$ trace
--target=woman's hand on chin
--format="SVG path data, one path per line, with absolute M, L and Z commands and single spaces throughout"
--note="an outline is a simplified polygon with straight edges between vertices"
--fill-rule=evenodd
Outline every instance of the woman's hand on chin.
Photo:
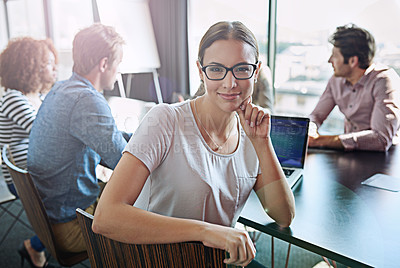
M 239 113 L 240 122 L 247 136 L 252 140 L 256 140 L 260 139 L 264 140 L 268 138 L 270 133 L 270 115 L 269 110 L 256 105 L 251 102 L 252 100 L 251 96 L 250 96 L 244 100 L 237 111 L 238 115 Z

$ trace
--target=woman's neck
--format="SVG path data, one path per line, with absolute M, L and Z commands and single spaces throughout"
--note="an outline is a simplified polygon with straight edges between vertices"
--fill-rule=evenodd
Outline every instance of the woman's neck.
M 205 104 L 209 102 L 202 97 L 195 100 L 190 103 L 197 126 L 203 138 L 212 150 L 221 154 L 231 154 L 237 149 L 239 142 L 239 134 L 238 121 L 233 113 L 225 113 L 220 110 L 213 109 Z
M 38 92 L 29 92 L 31 93 L 26 93 L 25 95 L 29 101 L 36 111 L 38 110 L 42 102 L 42 100 L 41 100 Z
M 220 137 L 226 137 L 232 130 L 232 126 L 236 124 L 235 112 L 225 112 L 220 109 L 207 100 L 204 96 L 203 96 L 196 99 L 194 104 L 197 111 L 197 115 L 196 115 L 208 132 Z

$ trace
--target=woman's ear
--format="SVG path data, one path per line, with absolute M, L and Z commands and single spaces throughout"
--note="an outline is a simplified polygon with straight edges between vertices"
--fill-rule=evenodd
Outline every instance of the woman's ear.
M 261 66 L 262 62 L 260 61 L 258 61 L 254 76 L 255 83 L 257 81 L 261 68 Z
M 197 60 L 196 62 L 199 74 L 200 80 L 203 81 L 204 81 L 204 75 L 202 69 L 202 67 L 199 61 Z

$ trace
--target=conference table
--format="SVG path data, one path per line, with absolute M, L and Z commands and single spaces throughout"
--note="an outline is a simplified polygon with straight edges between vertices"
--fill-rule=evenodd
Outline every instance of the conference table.
M 363 151 L 347 152 L 331 150 L 309 149 L 306 157 L 303 177 L 294 190 L 296 205 L 296 215 L 290 227 L 286 228 L 279 227 L 263 210 L 254 192 L 250 196 L 239 218 L 240 223 L 287 242 L 352 267 L 400 267 L 400 192 L 385 190 L 361 184 L 366 179 L 377 173 L 387 174 L 398 179 L 395 183 L 400 184 L 400 145 L 390 147 L 389 152 L 371 152 Z

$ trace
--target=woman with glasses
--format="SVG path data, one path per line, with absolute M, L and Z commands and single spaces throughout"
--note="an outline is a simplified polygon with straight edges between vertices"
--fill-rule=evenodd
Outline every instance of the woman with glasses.
M 273 90 L 272 87 L 272 76 L 271 71 L 268 66 L 263 66 L 258 73 L 258 78 L 253 87 L 252 100 L 253 104 L 266 108 L 272 113 L 274 112 Z M 198 89 L 193 98 L 199 97 L 205 94 L 204 82 L 201 82 Z
M 211 27 L 201 40 L 197 63 L 199 75 L 204 82 L 206 93 L 198 98 L 172 105 L 162 104 L 155 107 L 147 114 L 127 146 L 123 155 L 101 197 L 94 216 L 93 231 L 117 240 L 130 243 L 167 243 L 187 241 L 201 241 L 204 245 L 226 250 L 231 255 L 224 262 L 244 266 L 248 265 L 255 255 L 255 249 L 247 233 L 233 228 L 252 189 L 255 190 L 267 213 L 280 225 L 284 227 L 289 226 L 294 216 L 294 199 L 273 149 L 269 135 L 270 127 L 270 115 L 250 101 L 255 81 L 258 76 L 261 64 L 258 60 L 258 47 L 254 36 L 241 22 L 219 22 Z

